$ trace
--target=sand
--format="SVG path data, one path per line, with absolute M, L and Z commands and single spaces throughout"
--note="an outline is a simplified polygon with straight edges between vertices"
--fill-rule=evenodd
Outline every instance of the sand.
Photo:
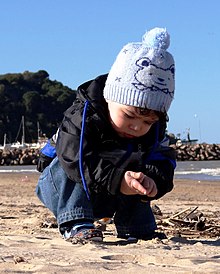
M 117 238 L 114 229 L 114 224 L 108 224 L 104 233 L 105 238 L 102 244 L 89 243 L 85 244 L 72 244 L 63 240 L 60 236 L 53 220 L 52 214 L 43 206 L 34 193 L 39 174 L 12 174 L 2 173 L 0 179 L 0 273 L 155 273 L 220 273 L 220 219 L 220 182 L 204 182 L 184 180 L 175 180 L 175 187 L 173 191 L 154 203 L 163 214 L 156 216 L 159 228 L 166 233 L 168 238 L 163 240 L 157 239 L 146 241 L 131 242 Z M 186 213 L 198 206 L 194 213 L 205 223 L 202 231 L 194 230 L 195 221 L 191 220 L 179 227 L 170 223 L 170 219 L 174 214 L 187 209 Z M 193 228 L 187 226 L 192 224 Z

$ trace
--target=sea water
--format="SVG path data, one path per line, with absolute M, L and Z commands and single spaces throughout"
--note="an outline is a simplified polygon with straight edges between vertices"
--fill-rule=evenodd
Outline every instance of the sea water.
M 185 179 L 200 180 L 200 181 L 204 180 L 208 180 L 213 181 L 213 180 L 217 181 L 219 180 L 220 182 L 220 161 L 218 160 L 216 161 L 189 161 L 177 162 L 177 166 L 175 170 L 175 178 L 180 179 Z
M 40 174 L 37 170 L 35 165 L 26 165 L 28 166 L 22 165 L 17 165 L 13 166 L 0 166 L 0 173 L 38 173 Z
M 177 162 L 177 167 L 176 167 L 174 175 L 176 179 L 189 179 L 202 181 L 203 180 L 217 181 L 219 180 L 220 182 L 220 161 L 218 160 L 216 161 L 189 161 Z M 6 172 L 9 173 L 17 173 L 15 172 L 24 173 L 36 173 L 40 174 L 36 169 L 36 165 L 31 165 L 27 166 L 0 166 L 0 173 Z

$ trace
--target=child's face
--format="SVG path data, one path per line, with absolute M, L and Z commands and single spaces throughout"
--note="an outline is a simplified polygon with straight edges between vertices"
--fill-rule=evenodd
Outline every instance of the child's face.
M 140 137 L 146 134 L 154 123 L 159 120 L 159 118 L 155 113 L 154 111 L 150 111 L 148 115 L 142 115 L 138 113 L 135 107 L 131 106 L 123 105 L 115 102 L 109 101 L 107 101 L 108 105 L 109 113 L 110 117 L 110 121 L 114 129 L 118 134 L 120 137 L 127 138 L 133 138 Z

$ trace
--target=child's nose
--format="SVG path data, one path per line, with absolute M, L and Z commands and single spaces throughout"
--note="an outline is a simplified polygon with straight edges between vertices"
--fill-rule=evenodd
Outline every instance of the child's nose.
M 135 130 L 133 131 L 138 131 L 140 128 L 141 127 L 137 124 L 132 124 L 134 125 L 130 125 L 130 129 Z

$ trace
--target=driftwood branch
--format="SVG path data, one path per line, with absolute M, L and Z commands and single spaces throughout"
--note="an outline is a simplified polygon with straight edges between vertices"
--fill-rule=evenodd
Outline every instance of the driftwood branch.
M 199 236 L 206 237 L 219 237 L 220 235 L 220 223 L 218 223 L 218 220 L 208 220 L 206 216 L 205 218 L 202 212 L 197 211 L 198 207 L 199 206 L 197 206 L 193 208 L 189 207 L 176 213 L 169 217 L 163 218 L 160 217 L 158 221 L 158 227 L 163 230 L 165 230 L 169 234 L 178 234 L 179 236 L 186 237 L 201 237 Z

